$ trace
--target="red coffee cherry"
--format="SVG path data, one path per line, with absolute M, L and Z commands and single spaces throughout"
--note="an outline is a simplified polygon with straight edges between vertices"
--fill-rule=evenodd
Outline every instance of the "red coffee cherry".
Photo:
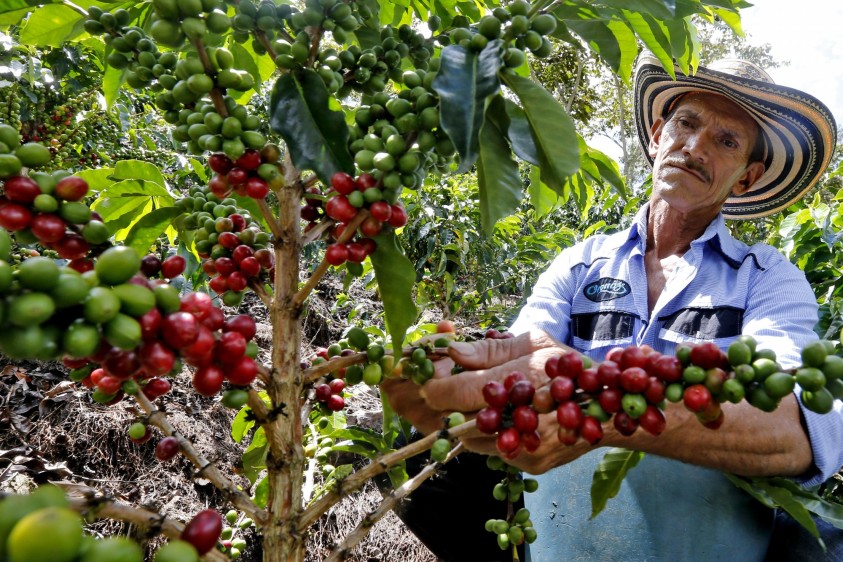
M 168 461 L 173 459 L 179 452 L 179 445 L 177 437 L 168 436 L 158 442 L 155 449 L 155 455 L 158 460 L 163 461 Z

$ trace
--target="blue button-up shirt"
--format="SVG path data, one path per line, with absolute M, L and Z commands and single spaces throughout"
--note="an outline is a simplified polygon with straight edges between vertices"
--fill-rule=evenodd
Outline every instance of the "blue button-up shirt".
M 599 361 L 613 346 L 648 345 L 660 353 L 673 353 L 680 342 L 715 341 L 723 350 L 741 334 L 753 335 L 760 347 L 774 350 L 780 363 L 787 368 L 800 365 L 800 348 L 817 337 L 813 330 L 817 320 L 817 303 L 804 274 L 774 248 L 765 244 L 747 245 L 732 238 L 719 215 L 676 264 L 651 314 L 649 310 L 645 262 L 648 206 L 642 208 L 631 227 L 615 234 L 595 236 L 561 253 L 543 273 L 510 331 L 516 334 L 538 329 Z M 687 556 L 676 534 L 684 534 L 696 550 L 701 544 L 689 536 L 679 513 L 672 514 L 674 531 L 651 528 L 647 509 L 656 505 L 655 496 L 663 503 L 688 495 L 681 489 L 695 479 L 696 500 L 681 507 L 696 522 L 700 504 L 717 506 L 716 517 L 726 533 L 737 532 L 749 550 L 762 551 L 768 537 L 769 519 L 755 519 L 757 546 L 753 546 L 739 520 L 754 520 L 745 514 L 756 507 L 744 504 L 743 493 L 720 485 L 726 480 L 714 471 L 663 459 L 645 459 L 632 473 L 611 509 L 616 510 L 617 519 L 632 536 L 626 537 L 657 559 L 667 556 Z M 814 469 L 797 480 L 806 485 L 816 485 L 835 474 L 843 464 L 843 407 L 838 400 L 832 412 L 822 416 L 801 408 L 814 455 Z M 556 491 L 551 504 L 568 514 L 547 519 L 548 530 L 577 529 L 576 518 L 587 527 L 608 523 L 613 516 L 601 514 L 592 523 L 574 512 L 590 511 L 586 505 L 570 508 L 571 494 Z M 595 458 L 576 466 L 579 460 L 548 473 L 548 483 L 555 488 L 563 472 L 564 487 L 586 497 Z M 588 542 L 584 550 L 574 549 L 579 530 L 568 537 L 566 550 L 543 550 L 575 559 L 601 559 L 601 552 L 612 553 L 611 541 Z M 652 502 L 643 500 L 635 479 L 658 481 Z M 535 555 L 541 551 L 542 538 L 532 550 L 534 560 L 553 559 Z M 695 556 L 717 557 L 717 550 L 703 551 Z M 675 475 L 682 470 L 682 476 L 671 483 L 664 473 Z M 671 546 L 660 545 L 666 530 Z M 547 509 L 547 502 L 536 501 L 537 509 Z M 757 558 L 758 552 L 746 552 L 747 559 Z M 647 476 L 648 466 L 658 473 Z M 708 536 L 717 542 L 727 537 Z M 639 530 L 647 536 L 635 538 Z

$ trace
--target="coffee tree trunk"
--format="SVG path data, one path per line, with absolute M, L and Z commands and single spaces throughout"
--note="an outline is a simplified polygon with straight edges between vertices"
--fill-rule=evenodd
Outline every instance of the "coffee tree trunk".
M 301 308 L 295 301 L 299 279 L 300 235 L 299 224 L 299 202 L 302 195 L 298 182 L 292 182 L 278 192 L 279 205 L 275 249 L 275 263 L 274 294 L 270 308 L 270 316 L 273 327 L 272 348 L 272 363 L 268 391 L 272 404 L 266 429 L 270 449 L 267 457 L 269 492 L 267 525 L 263 530 L 263 561 L 268 562 L 298 562 L 305 559 L 305 537 L 295 531 L 302 506 L 302 489 L 304 470 L 304 462 L 300 400 L 303 386 L 300 373 Z

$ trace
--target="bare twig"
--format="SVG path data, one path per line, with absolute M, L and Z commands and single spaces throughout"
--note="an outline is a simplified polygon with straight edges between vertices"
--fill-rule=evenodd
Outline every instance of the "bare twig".
M 258 199 L 257 203 L 262 215 L 269 226 L 275 240 L 279 240 L 282 235 L 280 226 L 277 220 L 265 199 Z
M 316 286 L 327 271 L 332 266 L 323 258 L 322 262 L 318 266 L 306 283 L 294 296 L 291 303 L 295 307 L 301 307 L 309 295 Z M 361 209 L 350 223 L 349 222 L 341 235 L 337 240 L 337 243 L 343 243 L 351 239 L 362 222 L 369 216 L 368 211 Z
M 266 523 L 266 513 L 258 508 L 251 499 L 226 477 L 222 473 L 214 464 L 199 453 L 190 441 L 176 430 L 169 421 L 165 412 L 157 408 L 143 393 L 140 392 L 134 396 L 146 413 L 149 423 L 157 427 L 166 435 L 176 437 L 179 443 L 179 448 L 183 455 L 197 467 L 200 474 L 214 484 L 226 497 L 233 505 L 245 513 L 260 525 Z
M 374 524 L 390 511 L 405 497 L 421 485 L 425 481 L 435 474 L 438 469 L 461 452 L 463 448 L 462 444 L 457 444 L 448 455 L 443 463 L 435 462 L 428 464 L 415 476 L 407 481 L 391 493 L 380 503 L 376 509 L 364 517 L 361 521 L 345 538 L 343 542 L 334 549 L 324 562 L 333 562 L 345 560 L 350 550 L 360 542 L 369 532 Z
M 86 517 L 93 517 L 97 519 L 111 519 L 127 522 L 143 530 L 149 535 L 162 534 L 171 539 L 179 539 L 186 524 L 155 512 L 122 503 L 91 488 L 70 483 L 57 482 L 56 484 L 72 494 L 69 500 L 70 508 Z M 216 550 L 212 550 L 204 555 L 203 560 L 211 562 L 225 562 L 230 559 L 227 555 Z
M 306 245 L 321 237 L 324 233 L 336 224 L 332 219 L 325 218 L 314 227 L 305 233 L 302 238 L 302 246 Z
M 298 531 L 303 532 L 331 507 L 340 501 L 342 497 L 360 488 L 371 478 L 386 471 L 391 467 L 404 460 L 431 448 L 434 442 L 440 438 L 456 438 L 472 431 L 476 426 L 475 420 L 471 420 L 454 428 L 431 434 L 398 450 L 379 457 L 363 468 L 339 482 L 336 491 L 330 491 L 319 498 L 304 510 L 298 523 Z
M 302 372 L 303 383 L 308 384 L 317 380 L 321 377 L 329 373 L 355 364 L 362 363 L 367 360 L 367 354 L 363 351 L 345 356 L 336 356 L 325 362 L 306 369 Z M 447 355 L 447 348 L 433 348 L 430 357 L 441 357 Z M 402 356 L 409 356 L 417 346 L 405 346 L 402 350 Z M 384 355 L 393 355 L 392 350 L 386 349 Z
M 249 279 L 248 285 L 255 293 L 266 307 L 270 306 L 272 297 L 266 291 L 263 284 L 259 281 L 253 279 Z

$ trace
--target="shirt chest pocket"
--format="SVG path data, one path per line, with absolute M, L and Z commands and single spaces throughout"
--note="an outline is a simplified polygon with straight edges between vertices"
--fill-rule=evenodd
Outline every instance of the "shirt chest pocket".
M 722 307 L 690 307 L 679 310 L 670 315 L 658 318 L 662 325 L 660 332 L 660 338 L 671 342 L 691 342 L 712 341 L 723 347 L 740 335 L 742 330 L 744 310 L 736 307 L 726 306 Z
M 571 319 L 572 346 L 595 359 L 601 358 L 611 347 L 620 346 L 626 346 L 632 343 L 637 316 L 626 312 L 618 311 L 598 311 L 586 313 L 572 314 Z

